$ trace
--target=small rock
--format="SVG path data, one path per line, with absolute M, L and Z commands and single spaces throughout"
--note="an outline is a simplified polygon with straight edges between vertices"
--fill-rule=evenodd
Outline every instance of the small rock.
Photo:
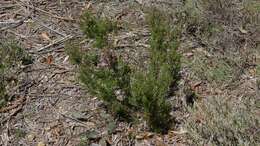
M 39 146 L 47 146 L 42 142 L 40 142 L 36 145 Z
M 184 55 L 189 58 L 193 56 L 193 54 L 194 53 L 190 52 L 185 54 Z
M 99 144 L 93 143 L 91 144 L 89 145 L 91 146 L 101 146 Z
M 35 135 L 33 134 L 29 134 L 27 137 L 28 141 L 32 142 L 35 138 Z
M 115 93 L 117 100 L 121 101 L 122 102 L 125 98 L 125 93 L 121 90 L 116 90 Z
M 242 27 L 239 28 L 239 29 L 241 33 L 246 34 L 249 32 Z

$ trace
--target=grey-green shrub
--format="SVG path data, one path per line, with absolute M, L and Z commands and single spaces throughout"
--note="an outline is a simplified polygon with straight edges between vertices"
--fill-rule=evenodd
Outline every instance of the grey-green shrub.
M 209 97 L 201 103 L 195 105 L 194 109 L 190 109 L 193 113 L 188 120 L 186 124 L 188 131 L 188 136 L 191 140 L 190 142 L 195 145 L 237 145 L 241 146 L 250 145 L 259 145 L 260 143 L 259 122 L 260 118 L 256 115 L 257 109 L 257 102 L 255 97 L 241 97 L 241 100 L 232 99 L 222 96 L 216 97 Z

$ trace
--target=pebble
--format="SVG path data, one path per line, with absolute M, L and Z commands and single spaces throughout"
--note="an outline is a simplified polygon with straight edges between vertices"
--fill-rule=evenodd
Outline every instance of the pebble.
M 39 146 L 47 146 L 42 142 L 40 142 L 36 145 Z
M 30 133 L 27 137 L 28 141 L 32 142 L 35 138 L 35 135 L 31 134 Z

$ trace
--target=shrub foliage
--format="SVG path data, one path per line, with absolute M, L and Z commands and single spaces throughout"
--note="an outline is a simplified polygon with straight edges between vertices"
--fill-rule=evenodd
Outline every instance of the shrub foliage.
M 176 84 L 179 78 L 180 62 L 180 57 L 176 51 L 178 44 L 177 32 L 173 30 L 168 23 L 166 17 L 161 12 L 157 10 L 153 10 L 148 17 L 148 20 L 151 32 L 150 46 L 150 57 L 147 71 L 138 71 L 134 73 L 131 86 L 133 98 L 133 103 L 143 109 L 144 109 L 145 117 L 147 120 L 150 127 L 153 131 L 163 132 L 169 128 L 171 105 L 166 101 L 166 97 L 169 96 L 170 88 L 172 84 Z
M 0 45 L 0 107 L 4 106 L 8 100 L 8 95 L 6 91 L 6 87 L 8 83 L 10 80 L 9 78 L 13 75 L 13 71 L 20 65 L 26 65 L 31 64 L 33 60 L 32 60 L 31 56 L 30 56 L 24 52 L 22 48 L 16 43 L 18 42 L 3 40 L 1 40 Z
M 154 10 L 147 16 L 151 32 L 150 49 L 149 48 L 150 56 L 148 68 L 143 70 L 131 68 L 124 60 L 116 56 L 114 51 L 108 41 L 107 36 L 116 29 L 115 23 L 114 23 L 104 18 L 99 18 L 88 12 L 83 14 L 81 22 L 81 27 L 87 38 L 92 39 L 96 42 L 94 45 L 102 50 L 93 50 L 82 53 L 80 46 L 74 43 L 67 46 L 66 49 L 71 58 L 74 63 L 79 64 L 79 76 L 80 80 L 87 88 L 90 93 L 102 99 L 108 108 L 117 116 L 121 118 L 125 118 L 132 117 L 131 111 L 144 112 L 145 117 L 151 130 L 158 132 L 164 132 L 169 128 L 171 118 L 170 117 L 171 106 L 167 101 L 167 97 L 171 91 L 170 87 L 174 85 L 176 86 L 179 79 L 180 61 L 180 57 L 176 51 L 178 44 L 177 34 L 175 29 L 171 28 L 167 20 L 167 17 L 157 10 Z
M 95 41 L 95 47 L 102 48 L 108 45 L 107 38 L 109 33 L 115 30 L 116 24 L 111 21 L 107 18 L 103 18 L 97 17 L 92 14 L 88 11 L 87 11 L 81 16 L 80 27 L 81 29 L 88 39 L 89 38 L 94 39 Z
M 124 63 L 121 59 L 114 55 L 114 53 L 108 41 L 108 36 L 111 32 L 116 30 L 116 26 L 114 22 L 111 21 L 106 18 L 100 18 L 95 16 L 89 12 L 85 12 L 82 16 L 80 25 L 82 30 L 87 38 L 95 41 L 94 47 L 100 48 L 98 49 L 100 50 L 82 51 L 78 42 L 72 42 L 66 45 L 66 51 L 70 56 L 70 60 L 75 64 L 79 64 L 79 78 L 82 83 L 86 86 L 89 92 L 93 95 L 98 97 L 103 100 L 107 108 L 109 108 L 116 117 L 121 118 L 128 119 L 128 103 L 125 97 L 130 95 L 130 69 L 128 65 Z

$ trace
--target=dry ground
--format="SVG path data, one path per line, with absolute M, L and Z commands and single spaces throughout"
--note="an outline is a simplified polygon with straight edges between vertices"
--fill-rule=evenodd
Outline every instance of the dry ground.
M 82 37 L 82 33 L 79 29 L 79 18 L 83 10 L 87 9 L 117 20 L 124 28 L 114 37 L 117 47 L 117 51 L 123 54 L 129 60 L 138 60 L 141 62 L 148 56 L 144 50 L 148 47 L 149 32 L 146 26 L 143 7 L 148 6 L 152 4 L 169 11 L 176 9 L 181 5 L 181 1 L 175 1 L 163 0 L 157 1 L 147 0 L 125 1 L 127 0 L 102 1 L 62 0 L 58 1 L 54 0 L 0 0 L 0 37 L 5 38 L 18 40 L 23 48 L 34 58 L 34 63 L 23 67 L 22 71 L 18 76 L 21 84 L 12 91 L 17 97 L 14 108 L 0 112 L 0 145 L 7 146 L 29 145 L 48 146 L 72 146 L 80 144 L 84 145 L 85 139 L 91 139 L 91 142 L 103 145 L 163 145 L 188 145 L 189 140 L 186 136 L 187 131 L 185 128 L 184 120 L 188 121 L 203 120 L 197 112 L 195 117 L 189 113 L 187 109 L 182 107 L 187 85 L 194 91 L 202 101 L 208 97 L 215 96 L 224 96 L 237 98 L 250 97 L 256 98 L 256 73 L 255 64 L 257 64 L 256 59 L 259 59 L 259 54 L 252 53 L 253 50 L 247 49 L 246 43 L 241 43 L 238 47 L 244 46 L 244 54 L 249 54 L 244 58 L 249 65 L 245 67 L 239 64 L 240 68 L 228 69 L 225 75 L 214 74 L 214 63 L 220 59 L 215 56 L 221 56 L 221 51 L 225 51 L 225 47 L 220 51 L 207 49 L 212 46 L 205 46 L 203 40 L 198 41 L 196 37 L 184 37 L 180 50 L 184 57 L 183 58 L 182 80 L 178 94 L 171 100 L 176 108 L 173 113 L 179 123 L 167 135 L 162 135 L 146 132 L 143 125 L 133 126 L 128 123 L 118 122 L 112 118 L 102 105 L 102 102 L 96 98 L 89 96 L 78 82 L 76 77 L 75 66 L 71 65 L 67 56 L 64 51 L 64 44 L 69 40 Z M 250 37 L 258 38 L 260 34 L 254 33 L 249 35 L 247 31 L 255 32 L 255 30 L 245 30 L 235 26 L 232 30 L 225 28 L 227 34 L 232 33 L 238 37 L 249 39 L 249 47 L 251 44 Z M 199 76 L 208 70 L 213 71 L 205 76 Z M 236 59 L 237 55 L 229 54 L 231 58 Z M 220 82 L 211 82 L 217 78 Z M 226 76 L 236 76 L 236 78 L 230 78 Z M 213 46 L 220 42 L 215 43 L 209 44 Z M 255 133 L 259 135 L 259 128 Z M 222 38 L 221 42 L 229 37 Z M 222 59 L 229 55 L 223 56 Z M 206 62 L 202 62 L 205 58 Z M 85 41 L 87 47 L 89 47 Z

